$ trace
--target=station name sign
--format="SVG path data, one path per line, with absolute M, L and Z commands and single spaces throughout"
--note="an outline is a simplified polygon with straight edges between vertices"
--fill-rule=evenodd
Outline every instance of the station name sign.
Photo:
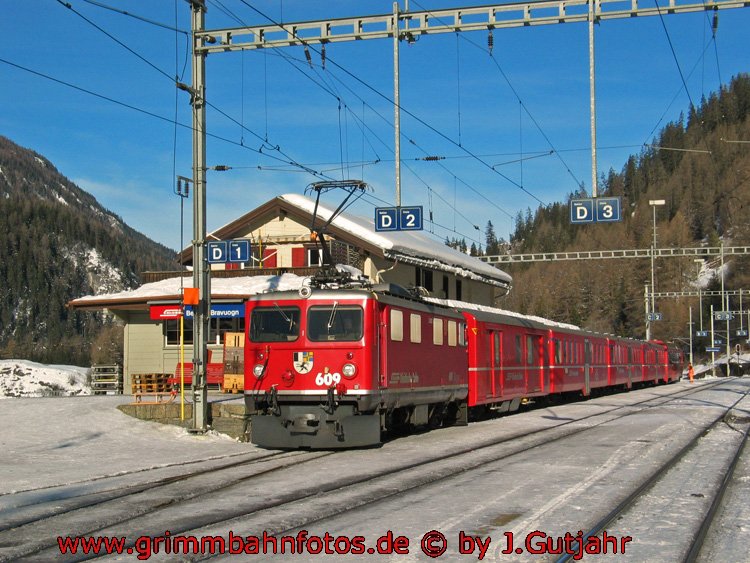
M 240 303 L 234 303 L 230 304 L 211 304 L 210 317 L 215 318 L 241 318 L 244 314 L 244 304 Z M 151 320 L 168 320 L 179 319 L 181 312 L 181 308 L 178 303 L 168 305 L 150 305 L 150 316 Z M 192 305 L 185 307 L 185 319 L 192 319 L 194 315 Z

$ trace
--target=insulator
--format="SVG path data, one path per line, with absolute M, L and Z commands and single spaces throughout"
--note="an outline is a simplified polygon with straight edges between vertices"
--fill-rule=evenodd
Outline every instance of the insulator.
M 322 68 L 325 69 L 326 55 L 326 49 L 325 44 L 322 44 L 321 53 L 321 60 Z
M 490 55 L 492 55 L 494 44 L 494 39 L 493 32 L 490 28 L 488 35 L 487 42 L 488 48 Z
M 304 51 L 306 59 L 309 65 L 312 67 L 312 62 L 311 55 L 307 46 L 306 44 L 304 47 Z
M 712 25 L 712 32 L 715 37 L 718 27 L 718 10 L 715 9 L 714 11 Z

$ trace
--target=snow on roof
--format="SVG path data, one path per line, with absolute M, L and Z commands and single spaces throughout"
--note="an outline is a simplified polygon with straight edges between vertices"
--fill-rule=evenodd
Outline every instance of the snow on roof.
M 428 298 L 424 300 L 430 302 L 453 308 L 466 309 L 497 314 L 501 314 L 506 316 L 538 323 L 549 327 L 580 331 L 582 329 L 575 325 L 557 322 L 537 316 L 525 315 L 515 312 L 498 308 L 460 301 L 435 298 Z
M 342 213 L 331 223 L 337 228 L 369 242 L 382 249 L 387 258 L 423 267 L 446 271 L 467 278 L 508 288 L 512 281 L 511 276 L 498 269 L 462 252 L 442 244 L 417 231 L 402 231 L 380 232 L 375 231 L 374 220 Z M 285 194 L 278 197 L 289 204 L 307 213 L 312 214 L 316 203 L 309 198 L 296 194 Z M 333 210 L 320 202 L 317 212 L 321 219 L 328 220 Z
M 220 295 L 224 297 L 242 297 L 274 290 L 296 290 L 300 288 L 305 278 L 289 273 L 278 276 L 249 276 L 226 278 L 212 278 L 211 283 L 211 295 Z M 143 301 L 163 299 L 180 295 L 182 287 L 193 287 L 193 277 L 177 277 L 146 284 L 133 290 L 103 295 L 85 296 L 70 302 L 75 306 L 86 306 L 87 302 L 114 301 L 128 300 L 133 301 Z

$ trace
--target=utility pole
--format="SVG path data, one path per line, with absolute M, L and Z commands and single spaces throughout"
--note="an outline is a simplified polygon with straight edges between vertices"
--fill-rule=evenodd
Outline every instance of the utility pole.
M 193 181 L 194 185 L 193 206 L 193 238 L 192 243 L 193 265 L 193 283 L 199 294 L 199 304 L 194 306 L 193 329 L 193 425 L 192 432 L 205 432 L 207 428 L 208 409 L 207 396 L 207 342 L 210 314 L 210 274 L 205 253 L 206 225 L 206 118 L 205 95 L 205 64 L 206 52 L 201 50 L 203 37 L 198 34 L 204 30 L 206 9 L 204 0 L 189 0 L 191 9 L 191 24 L 193 43 L 191 103 L 193 111 L 192 127 L 193 131 Z
M 597 177 L 597 162 L 596 139 L 596 109 L 595 86 L 595 60 L 594 25 L 595 19 L 594 0 L 589 0 L 588 5 L 589 54 L 590 86 L 590 113 L 591 145 L 591 158 L 592 198 L 598 198 Z
M 399 54 L 400 30 L 399 25 L 399 7 L 398 2 L 393 2 L 393 53 L 394 75 L 394 118 L 395 140 L 394 150 L 395 154 L 395 198 L 397 207 L 401 207 L 401 194 L 400 135 L 400 84 L 399 69 L 400 65 Z

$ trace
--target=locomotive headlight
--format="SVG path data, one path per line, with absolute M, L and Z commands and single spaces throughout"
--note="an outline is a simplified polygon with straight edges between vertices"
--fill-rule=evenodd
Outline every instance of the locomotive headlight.
M 349 378 L 353 378 L 356 374 L 356 367 L 354 364 L 348 363 L 344 365 L 342 369 L 342 373 L 345 377 Z
M 255 377 L 259 379 L 262 377 L 264 370 L 264 365 L 262 364 L 256 364 L 253 368 L 253 373 Z

